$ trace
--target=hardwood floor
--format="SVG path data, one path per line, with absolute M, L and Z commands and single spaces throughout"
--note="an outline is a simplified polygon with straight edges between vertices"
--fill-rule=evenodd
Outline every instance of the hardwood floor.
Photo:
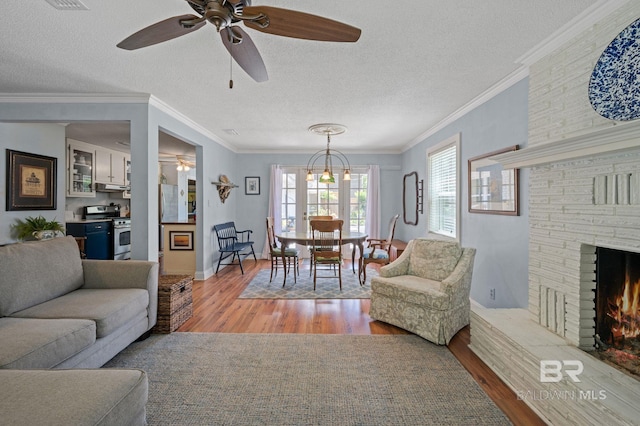
M 275 299 L 238 299 L 238 297 L 260 269 L 269 268 L 269 262 L 264 260 L 256 262 L 247 259 L 243 264 L 246 273 L 242 275 L 237 267 L 226 267 L 216 275 L 204 281 L 195 281 L 193 286 L 194 316 L 176 331 L 184 332 L 257 333 L 355 334 L 363 335 L 380 334 L 409 334 L 406 331 L 382 322 L 372 320 L 368 315 L 370 303 L 369 299 L 294 300 Z M 522 401 L 518 400 L 515 394 L 468 348 L 470 333 L 469 327 L 465 327 L 451 341 L 448 348 L 479 384 L 487 394 L 515 425 L 542 425 L 546 424 Z M 308 269 L 301 269 L 300 273 L 308 273 Z M 280 274 L 276 280 L 282 279 Z

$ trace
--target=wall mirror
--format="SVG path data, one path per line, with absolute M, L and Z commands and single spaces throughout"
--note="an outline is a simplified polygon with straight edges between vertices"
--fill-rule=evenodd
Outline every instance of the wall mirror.
M 412 225 L 417 225 L 418 221 L 418 214 L 422 212 L 423 205 L 422 192 L 422 187 L 423 181 L 419 180 L 417 172 L 415 171 L 404 175 L 403 182 L 403 220 L 405 224 Z

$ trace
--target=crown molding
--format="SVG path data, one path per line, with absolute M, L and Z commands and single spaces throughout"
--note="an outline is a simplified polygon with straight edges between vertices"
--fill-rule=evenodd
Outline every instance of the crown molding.
M 640 121 L 621 124 L 615 122 L 613 126 L 587 133 L 559 139 L 542 144 L 490 157 L 501 164 L 506 168 L 519 168 L 540 166 L 551 163 L 630 149 L 639 149 L 638 140 L 640 136 Z
M 218 144 L 236 153 L 236 149 L 219 137 L 164 102 L 150 94 L 141 93 L 104 94 L 98 93 L 0 93 L 0 103 L 12 103 L 35 104 L 40 103 L 71 104 L 146 104 L 154 107 Z
M 630 1 L 631 0 L 599 0 L 560 28 L 515 61 L 517 63 L 522 64 L 528 67 L 545 57 L 597 23 Z
M 401 152 L 405 152 L 447 126 L 459 119 L 473 110 L 499 94 L 530 75 L 528 67 L 521 67 L 516 70 L 485 91 L 432 127 L 415 138 L 403 147 Z
M 104 94 L 98 93 L 39 93 L 0 93 L 0 103 L 59 103 L 63 104 L 78 103 L 106 104 L 119 103 L 149 103 L 151 94 L 141 93 Z
M 149 104 L 154 107 L 189 127 L 218 144 L 226 148 L 235 153 L 238 153 L 237 149 L 223 140 L 223 139 L 218 136 L 178 111 L 161 100 L 152 95 L 150 95 Z

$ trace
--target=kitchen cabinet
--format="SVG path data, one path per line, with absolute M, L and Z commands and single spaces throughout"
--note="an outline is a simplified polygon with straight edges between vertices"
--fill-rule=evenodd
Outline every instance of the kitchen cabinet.
M 125 161 L 126 155 L 124 153 L 97 147 L 95 149 L 95 182 L 102 183 L 124 185 L 126 176 L 125 169 Z
M 86 237 L 85 244 L 85 253 L 87 259 L 97 259 L 102 260 L 113 259 L 111 235 L 111 221 L 104 221 L 87 223 L 67 222 L 66 227 L 67 235 L 72 235 L 76 237 Z
M 96 193 L 94 187 L 94 173 L 93 169 L 95 164 L 95 147 L 85 143 L 68 139 L 67 144 L 67 195 L 73 197 L 95 197 Z
M 124 159 L 125 169 L 125 180 L 124 184 L 130 188 L 131 184 L 131 162 L 130 155 L 125 155 L 125 161 Z M 131 190 L 129 189 L 128 191 L 124 191 L 123 194 L 123 198 L 128 199 L 132 198 L 131 197 Z

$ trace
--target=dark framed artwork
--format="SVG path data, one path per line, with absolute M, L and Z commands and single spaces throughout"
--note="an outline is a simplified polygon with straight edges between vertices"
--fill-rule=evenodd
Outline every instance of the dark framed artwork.
M 518 150 L 518 144 L 510 147 L 478 156 L 468 160 L 469 197 L 468 201 L 470 213 L 477 213 L 511 215 L 519 215 L 519 170 L 512 168 L 506 169 L 499 163 L 490 157 L 503 153 Z
M 6 206 L 6 211 L 31 210 L 56 210 L 57 158 L 6 149 L 7 170 Z
M 245 194 L 248 195 L 259 195 L 260 193 L 260 177 L 245 177 Z
M 193 241 L 194 231 L 169 231 L 170 250 L 194 250 L 194 246 Z

